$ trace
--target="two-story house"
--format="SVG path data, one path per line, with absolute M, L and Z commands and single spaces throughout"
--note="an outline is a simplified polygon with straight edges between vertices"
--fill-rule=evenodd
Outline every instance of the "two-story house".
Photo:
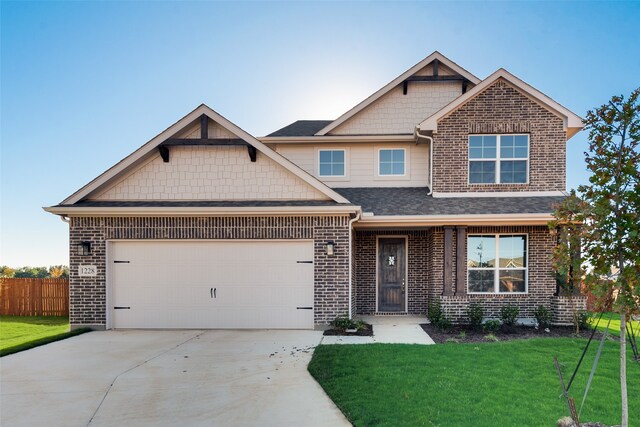
M 480 302 L 492 318 L 506 304 L 517 305 L 526 319 L 539 304 L 552 309 L 557 322 L 567 322 L 568 299 L 558 295 L 550 260 L 554 239 L 547 227 L 555 203 L 562 201 L 566 184 L 565 143 L 584 126 L 578 116 L 502 68 L 482 81 L 436 51 L 336 120 L 297 121 L 260 139 L 252 136 L 203 104 L 59 204 L 45 209 L 70 221 L 71 327 L 116 328 L 307 328 L 324 325 L 340 315 L 376 314 L 385 315 L 425 314 L 428 303 L 438 301 L 453 321 L 462 321 L 469 303 Z

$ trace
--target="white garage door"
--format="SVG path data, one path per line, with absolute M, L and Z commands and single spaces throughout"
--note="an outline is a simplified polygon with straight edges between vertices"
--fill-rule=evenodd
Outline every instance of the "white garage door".
M 278 328 L 313 329 L 313 241 L 128 241 L 109 243 L 109 276 L 111 325 L 115 328 Z

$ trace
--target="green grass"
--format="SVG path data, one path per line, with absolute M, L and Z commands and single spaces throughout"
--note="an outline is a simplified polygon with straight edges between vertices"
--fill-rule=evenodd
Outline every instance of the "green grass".
M 611 315 L 611 321 L 608 333 L 619 337 L 620 327 L 620 315 L 616 313 L 604 313 L 602 317 L 598 323 L 598 319 L 600 315 L 599 313 L 595 313 L 593 316 L 596 323 L 595 326 L 599 331 L 604 332 L 608 323 L 610 317 Z M 632 321 L 632 322 L 635 337 L 640 337 L 640 321 Z
M 35 317 L 13 316 L 0 316 L 0 357 L 63 339 L 83 333 L 90 330 L 86 328 L 75 330 L 69 333 L 69 322 L 67 317 Z
M 322 345 L 317 348 L 308 369 L 327 393 L 355 426 L 553 426 L 558 419 L 568 413 L 552 358 L 557 355 L 562 365 L 564 377 L 570 377 L 587 340 L 581 339 L 555 339 L 545 338 L 481 344 L 447 344 L 428 346 L 394 345 Z M 620 411 L 618 350 L 617 343 L 606 342 L 582 415 L 581 420 L 601 421 L 610 425 L 619 422 Z M 640 365 L 630 361 L 628 365 L 628 380 L 630 408 L 630 420 L 640 420 Z M 592 345 L 570 392 L 579 407 L 597 346 Z

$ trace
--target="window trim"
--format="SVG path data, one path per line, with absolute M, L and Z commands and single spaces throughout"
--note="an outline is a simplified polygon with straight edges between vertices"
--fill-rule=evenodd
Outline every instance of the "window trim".
M 531 152 L 531 138 L 530 134 L 526 133 L 496 134 L 474 134 L 476 133 L 467 135 L 467 161 L 468 159 L 467 181 L 468 185 L 476 185 L 480 186 L 487 185 L 528 185 L 529 183 L 530 164 Z M 471 136 L 496 136 L 496 157 L 492 158 L 472 159 L 469 157 L 470 141 L 469 142 Z M 500 154 L 501 148 L 501 141 L 503 136 L 527 136 L 528 145 L 527 150 L 528 155 L 527 158 L 501 158 Z M 526 161 L 526 182 L 517 182 L 505 183 L 501 182 L 501 161 Z M 473 161 L 495 162 L 495 181 L 490 183 L 473 183 L 470 181 L 471 171 L 471 162 Z
M 378 147 L 377 150 L 377 157 L 376 178 L 400 178 L 408 176 L 408 165 L 409 161 L 408 156 L 408 152 L 407 148 L 403 147 Z M 380 174 L 381 158 L 380 158 L 382 150 L 402 150 L 404 153 L 404 174 Z
M 469 248 L 469 238 L 477 236 L 493 236 L 496 240 L 496 266 L 491 268 L 486 267 L 478 268 L 469 266 L 468 254 L 465 254 L 467 271 L 466 276 L 467 294 L 472 295 L 529 295 L 529 290 L 528 286 L 529 278 L 529 262 L 530 246 L 529 233 L 475 233 L 467 234 L 467 248 Z M 525 236 L 525 263 L 526 267 L 522 268 L 503 268 L 499 267 L 500 236 Z M 525 288 L 524 292 L 499 292 L 500 286 L 499 271 L 514 270 L 524 271 Z M 469 289 L 470 281 L 469 274 L 471 270 L 494 271 L 494 292 L 474 292 Z
M 315 163 L 316 177 L 322 181 L 329 181 L 333 180 L 338 181 L 344 181 L 349 179 L 349 152 L 348 148 L 338 147 L 333 148 L 331 147 L 323 147 L 321 148 L 317 148 L 315 153 L 316 159 Z M 343 175 L 320 175 L 320 152 L 324 151 L 342 151 L 344 156 L 344 168 Z

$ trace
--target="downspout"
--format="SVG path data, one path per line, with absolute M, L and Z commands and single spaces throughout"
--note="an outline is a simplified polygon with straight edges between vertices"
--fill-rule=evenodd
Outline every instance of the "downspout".
M 353 223 L 359 220 L 361 215 L 361 211 L 358 211 L 355 217 L 349 221 L 349 248 L 348 281 L 348 316 L 350 320 L 352 317 L 352 285 L 353 255 L 353 245 L 352 241 L 353 231 Z
M 433 191 L 433 137 L 431 136 L 420 134 L 418 126 L 416 127 L 413 135 L 417 138 L 424 138 L 430 140 L 429 147 L 429 191 L 427 195 L 431 195 Z
M 63 215 L 60 215 L 60 219 L 64 222 L 68 224 L 70 224 L 70 219 L 67 217 Z

